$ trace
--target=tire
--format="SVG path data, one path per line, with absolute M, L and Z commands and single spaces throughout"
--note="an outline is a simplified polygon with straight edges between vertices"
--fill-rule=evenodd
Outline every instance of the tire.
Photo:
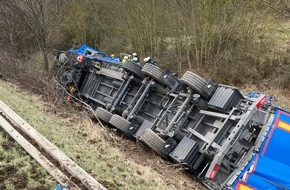
M 128 61 L 123 64 L 123 69 L 127 71 L 132 73 L 133 74 L 137 77 L 141 79 L 145 78 L 144 74 L 141 72 L 142 68 L 142 66 L 141 66 L 136 63 L 131 61 Z
M 131 124 L 130 122 L 120 116 L 116 114 L 113 114 L 113 115 L 110 120 L 109 123 L 114 126 L 121 131 L 125 133 L 127 133 L 127 131 L 128 131 Z
M 148 128 L 146 129 L 145 129 L 143 133 L 140 135 L 139 139 L 151 148 L 155 152 L 162 157 L 166 159 L 167 159 L 167 155 L 164 153 L 163 148 L 164 150 L 165 141 L 155 133 L 152 129 Z
M 101 107 L 98 107 L 95 112 L 96 116 L 101 120 L 107 123 L 109 123 L 110 120 L 113 115 L 112 113 L 111 113 L 107 110 Z
M 188 86 L 198 93 L 203 99 L 208 100 L 209 98 L 207 94 L 203 90 L 207 82 L 207 81 L 198 75 L 192 72 L 188 71 L 187 70 L 183 76 L 182 75 L 181 82 L 184 84 Z
M 165 84 L 163 76 L 164 76 L 164 71 L 158 67 L 152 64 L 148 63 L 147 63 L 143 66 L 142 71 L 145 75 L 146 75 L 151 77 L 163 85 Z

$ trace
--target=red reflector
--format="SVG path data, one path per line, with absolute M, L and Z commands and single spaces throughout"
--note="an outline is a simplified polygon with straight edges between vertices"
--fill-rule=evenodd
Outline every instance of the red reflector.
M 83 55 L 79 55 L 77 58 L 77 60 L 79 63 L 83 62 L 84 56 Z
M 213 180 L 215 177 L 218 171 L 219 167 L 218 163 L 217 165 L 216 163 L 209 177 L 210 180 Z
M 256 105 L 257 108 L 259 108 L 264 104 L 266 100 L 266 96 L 264 96 Z

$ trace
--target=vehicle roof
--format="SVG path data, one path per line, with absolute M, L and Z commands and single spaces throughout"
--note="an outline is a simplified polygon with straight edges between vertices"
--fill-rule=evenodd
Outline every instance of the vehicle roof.
M 71 48 L 71 49 L 68 50 L 69 52 L 78 54 L 79 55 L 83 55 L 89 59 L 93 59 L 91 60 L 97 59 L 97 60 L 109 63 L 116 64 L 122 64 L 122 63 L 119 58 L 113 58 L 109 57 L 103 52 L 97 50 L 85 44 L 82 45 L 82 46 L 76 49 Z M 87 55 L 88 50 L 89 51 L 92 52 L 98 54 L 96 55 Z
M 85 44 L 82 45 L 82 46 L 76 49 L 73 48 L 69 49 L 69 51 L 75 53 L 84 55 L 87 51 L 90 51 L 95 53 L 100 54 L 104 56 L 108 56 L 103 52 L 99 51 Z

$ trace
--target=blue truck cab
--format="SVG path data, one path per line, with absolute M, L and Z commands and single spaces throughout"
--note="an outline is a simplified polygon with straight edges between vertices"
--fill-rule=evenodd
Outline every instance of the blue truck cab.
M 266 126 L 264 126 L 264 134 L 261 134 L 261 137 L 258 142 L 249 161 L 244 163 L 240 169 L 241 170 L 233 174 L 231 179 L 227 183 L 231 186 L 227 189 L 234 190 L 271 190 L 290 189 L 290 119 L 290 112 L 277 108 L 274 113 L 270 115 Z
M 83 45 L 76 49 L 72 48 L 68 50 L 71 54 L 72 53 L 79 55 L 83 55 L 87 58 L 92 60 L 97 59 L 100 61 L 108 62 L 113 63 L 122 64 L 122 63 L 119 58 L 113 58 L 109 57 L 103 52 L 97 50 L 85 44 L 83 44 Z
M 84 44 L 78 48 L 70 48 L 69 50 L 65 51 L 54 49 L 52 54 L 55 56 L 58 63 L 59 64 L 66 64 L 64 63 L 72 64 L 74 63 L 79 55 L 83 55 L 86 59 L 93 60 L 91 61 L 105 62 L 109 64 L 114 65 L 118 67 L 122 66 L 122 62 L 121 62 L 120 58 L 109 57 L 103 52 L 97 50 L 85 44 Z

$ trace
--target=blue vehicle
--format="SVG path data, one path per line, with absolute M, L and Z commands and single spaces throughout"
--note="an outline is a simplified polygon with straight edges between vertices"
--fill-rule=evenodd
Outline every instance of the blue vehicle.
M 93 55 L 97 56 L 106 57 L 107 55 L 103 52 L 97 50 L 85 44 L 82 45 L 82 46 L 77 49 L 71 48 L 67 51 L 78 54 L 79 55 L 91 56 Z
M 83 44 L 83 45 L 76 49 L 72 48 L 67 51 L 54 50 L 53 53 L 53 54 L 57 59 L 60 64 L 63 64 L 68 62 L 70 64 L 74 63 L 79 55 L 82 55 L 87 59 L 100 62 L 104 62 L 115 65 L 117 66 L 122 64 L 120 58 L 115 58 L 109 57 L 103 52 L 97 50 L 85 44 Z
M 97 58 L 100 61 L 115 63 L 117 63 L 121 64 L 121 62 L 119 58 L 113 58 L 109 57 L 103 52 L 97 50 L 85 44 L 83 44 L 80 48 L 76 49 L 71 48 L 71 49 L 68 50 L 69 52 L 74 53 L 78 55 L 83 55 L 87 58 L 93 60 Z
M 244 165 L 244 167 L 237 176 L 233 175 L 233 180 L 229 180 L 229 184 L 233 181 L 232 187 L 228 189 L 247 190 L 261 190 L 272 189 L 270 190 L 290 189 L 290 123 L 290 112 L 277 108 L 274 114 L 269 118 L 270 125 L 264 127 L 268 127 L 266 134 L 263 139 L 260 147 L 256 147 L 257 151 L 253 155 L 248 163 Z
M 178 83 L 173 80 L 173 76 L 154 65 L 148 63 L 141 69 L 141 65 L 133 64 L 112 64 L 102 60 L 109 60 L 105 54 L 83 44 L 81 48 L 68 50 L 75 55 L 84 55 L 90 64 L 72 64 L 68 70 L 73 82 L 68 84 L 79 89 L 78 95 L 87 101 L 100 119 L 109 123 L 130 137 L 135 137 L 165 159 L 177 164 L 185 166 L 197 179 L 210 189 L 215 190 L 267 190 L 290 189 L 290 112 L 286 111 L 275 106 L 276 98 L 255 92 L 245 95 L 236 87 L 216 83 L 212 80 L 206 80 L 191 71 L 184 72 Z M 176 91 L 175 84 L 182 87 Z M 101 62 L 96 68 L 95 62 Z

